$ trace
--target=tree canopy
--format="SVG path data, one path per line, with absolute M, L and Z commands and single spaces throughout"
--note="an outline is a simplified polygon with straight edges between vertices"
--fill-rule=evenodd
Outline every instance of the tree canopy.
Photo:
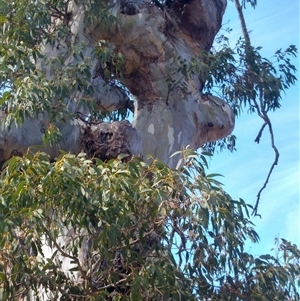
M 258 144 L 265 128 L 269 128 L 275 157 L 263 189 L 279 157 L 268 112 L 280 109 L 281 94 L 296 82 L 295 69 L 289 58 L 298 52 L 294 45 L 275 52 L 273 62 L 261 56 L 260 49 L 252 46 L 243 13 L 245 7 L 258 5 L 254 0 L 233 1 L 217 0 L 118 1 L 86 0 L 0 1 L 0 119 L 1 123 L 0 134 L 0 300 L 299 300 L 300 252 L 295 244 L 283 239 L 278 242 L 276 255 L 266 254 L 256 257 L 244 250 L 245 241 L 259 242 L 259 237 L 251 220 L 251 214 L 258 214 L 260 193 L 254 207 L 241 199 L 233 199 L 223 188 L 216 174 L 207 174 L 208 160 L 217 148 L 235 149 L 235 137 L 231 135 L 235 118 L 246 109 L 262 118 L 263 124 L 255 140 Z M 226 36 L 219 34 L 226 5 L 235 4 L 244 34 L 235 48 L 230 48 Z

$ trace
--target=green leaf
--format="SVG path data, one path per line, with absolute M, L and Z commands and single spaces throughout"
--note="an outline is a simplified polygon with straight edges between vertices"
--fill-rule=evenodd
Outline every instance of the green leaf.
M 7 280 L 6 275 L 5 274 L 0 272 L 0 281 L 2 282 L 6 282 Z
M 7 22 L 8 20 L 6 16 L 2 15 L 0 15 L 0 25 Z

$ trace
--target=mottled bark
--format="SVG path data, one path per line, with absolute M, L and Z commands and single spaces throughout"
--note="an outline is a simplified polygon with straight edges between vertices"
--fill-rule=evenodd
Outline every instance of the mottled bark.
M 100 41 L 105 40 L 116 54 L 120 53 L 125 59 L 122 75 L 116 74 L 118 82 L 128 89 L 135 103 L 132 125 L 127 121 L 108 123 L 103 122 L 90 124 L 79 118 L 69 118 L 56 124 L 62 133 L 62 140 L 56 145 L 51 147 L 46 145 L 40 147 L 47 124 L 47 114 L 41 114 L 39 119 L 28 119 L 21 125 L 13 125 L 9 130 L 3 125 L 0 130 L 0 164 L 14 155 L 22 155 L 29 149 L 33 151 L 40 150 L 47 152 L 52 158 L 56 157 L 61 149 L 76 154 L 83 151 L 92 157 L 98 157 L 104 160 L 117 157 L 121 153 L 140 156 L 146 160 L 147 156 L 157 157 L 173 168 L 178 164 L 178 156 L 170 158 L 173 153 L 188 146 L 195 149 L 207 142 L 217 140 L 231 133 L 234 126 L 234 115 L 229 105 L 218 97 L 202 94 L 203 80 L 196 74 L 185 75 L 181 70 L 181 60 L 189 64 L 192 58 L 199 59 L 200 53 L 211 48 L 213 40 L 221 25 L 222 18 L 226 5 L 226 0 L 172 0 L 164 10 L 147 0 L 133 1 L 122 0 L 110 9 L 110 13 L 117 17 L 118 22 L 114 26 L 106 27 L 97 22 L 87 27 L 87 22 L 83 7 L 70 0 L 68 10 L 70 18 L 68 25 L 70 34 L 67 39 L 52 47 L 48 44 L 42 47 L 47 58 L 54 58 L 60 55 L 65 56 L 66 64 L 74 63 L 75 58 L 68 56 L 68 43 L 86 44 L 84 56 L 91 59 L 93 51 Z M 104 78 L 101 65 L 96 58 L 91 60 L 90 66 L 92 75 L 91 82 L 94 87 L 94 94 L 88 95 L 100 111 L 110 111 L 129 106 L 130 98 L 123 88 Z M 71 99 L 66 100 L 71 113 L 80 112 L 84 116 L 90 113 L 88 109 L 79 105 L 77 101 L 82 95 L 77 91 L 73 91 Z M 36 66 L 44 71 L 49 79 L 54 78 L 56 70 L 64 66 L 57 65 L 53 66 L 44 61 Z M 51 257 L 55 249 L 59 250 L 65 244 L 65 237 L 63 233 L 60 241 L 55 248 L 48 246 L 46 242 L 43 246 L 45 258 Z M 62 263 L 62 268 L 67 275 L 73 264 L 60 250 L 57 256 Z M 88 243 L 84 241 L 80 252 L 88 252 Z M 48 299 L 41 291 L 41 299 Z M 1 119 L 6 117 L 2 112 Z
M 223 138 L 232 131 L 234 124 L 234 116 L 228 104 L 215 96 L 206 96 L 201 93 L 202 82 L 198 75 L 185 76 L 180 70 L 179 58 L 188 64 L 191 59 L 199 57 L 200 52 L 209 50 L 220 27 L 226 4 L 226 0 L 196 0 L 171 2 L 164 10 L 147 0 L 139 1 L 121 1 L 110 8 L 110 13 L 118 18 L 117 24 L 108 28 L 97 22 L 87 27 L 83 7 L 70 0 L 69 10 L 71 18 L 69 23 L 70 33 L 69 41 L 86 44 L 84 55 L 91 58 L 93 50 L 101 40 L 106 40 L 115 52 L 122 54 L 125 59 L 123 74 L 117 77 L 118 81 L 128 89 L 135 100 L 135 107 L 132 125 L 114 127 L 120 133 L 112 137 L 126 136 L 130 127 L 131 139 L 123 139 L 126 146 L 106 140 L 107 148 L 118 145 L 120 151 L 109 152 L 112 156 L 127 148 L 129 153 L 145 157 L 149 155 L 159 158 L 174 168 L 179 157 L 170 159 L 171 154 L 188 146 L 195 149 L 207 142 Z M 24 124 L 9 131 L 3 128 L 0 134 L 0 160 L 4 161 L 14 154 L 21 154 L 27 151 L 28 147 L 41 144 L 46 116 L 39 120 L 26 120 Z M 93 76 L 91 80 L 96 92 L 91 97 L 96 103 L 99 110 L 111 111 L 127 106 L 130 100 L 124 90 L 117 86 L 109 84 L 99 70 L 99 64 L 96 59 L 91 62 Z M 53 157 L 62 149 L 76 154 L 84 149 L 89 152 L 82 144 L 87 133 L 87 125 L 76 119 L 58 125 L 62 132 L 63 141 L 55 147 L 44 146 L 43 150 L 47 152 Z M 44 52 L 49 58 L 64 54 L 67 55 L 68 44 L 60 41 L 60 45 L 53 48 L 49 45 L 44 46 Z M 74 91 L 74 96 L 69 101 L 69 110 L 89 113 L 86 108 L 78 107 L 76 101 L 79 97 L 78 92 Z M 62 66 L 51 67 L 41 62 L 38 67 L 45 71 L 49 78 L 53 77 L 54 70 Z M 94 154 L 103 155 L 103 141 L 93 143 Z M 93 131 L 104 132 L 112 126 L 101 123 L 93 126 Z M 71 63 L 74 58 L 70 57 L 66 63 Z M 102 150 L 96 149 L 101 144 Z M 102 159 L 108 158 L 106 153 Z M 87 139 L 92 139 L 89 134 Z

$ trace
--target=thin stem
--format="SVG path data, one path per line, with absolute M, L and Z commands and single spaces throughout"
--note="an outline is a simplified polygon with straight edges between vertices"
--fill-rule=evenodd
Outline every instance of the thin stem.
M 275 156 L 274 160 L 270 168 L 266 179 L 263 185 L 259 191 L 257 197 L 255 205 L 253 210 L 252 215 L 257 216 L 258 207 L 262 191 L 266 188 L 274 168 L 278 164 L 279 156 L 279 152 L 275 144 L 275 140 L 273 131 L 272 124 L 266 111 L 264 105 L 264 90 L 260 88 L 259 93 L 259 105 L 254 96 L 252 100 L 255 108 L 258 115 L 264 122 L 255 139 L 255 143 L 259 143 L 264 129 L 267 126 L 269 130 L 271 141 L 271 146 L 274 150 Z M 235 5 L 237 10 L 241 25 L 243 35 L 245 42 L 245 58 L 246 64 L 250 74 L 255 74 L 249 55 L 251 54 L 251 43 L 244 16 L 242 7 L 239 0 L 234 0 Z M 249 83 L 252 84 L 252 88 L 255 88 L 253 80 Z
M 244 16 L 242 9 L 242 5 L 241 7 L 239 0 L 234 0 L 235 4 L 239 17 L 243 34 L 246 44 L 248 44 L 249 47 L 251 44 L 250 38 L 248 33 L 246 24 Z

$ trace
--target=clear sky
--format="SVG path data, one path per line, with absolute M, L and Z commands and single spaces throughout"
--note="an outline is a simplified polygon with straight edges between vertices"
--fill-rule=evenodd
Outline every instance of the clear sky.
M 299 81 L 297 85 L 288 90 L 282 98 L 282 107 L 273 114 L 270 114 L 275 135 L 275 141 L 280 153 L 279 163 L 274 170 L 267 187 L 262 193 L 258 212 L 262 217 L 256 217 L 251 220 L 256 224 L 256 229 L 261 239 L 260 244 L 249 244 L 246 250 L 255 255 L 269 253 L 274 246 L 274 237 L 282 237 L 300 246 L 300 223 L 299 178 Z M 237 137 L 237 151 L 233 153 L 224 151 L 214 156 L 210 164 L 209 173 L 217 172 L 225 176 L 219 179 L 225 186 L 225 190 L 234 198 L 242 198 L 248 203 L 254 205 L 256 201 L 256 196 L 263 184 L 274 158 L 274 153 L 270 144 L 270 137 L 265 129 L 260 144 L 256 144 L 254 140 L 262 124 L 261 120 L 256 115 L 250 115 L 246 112 L 237 119 L 234 133 Z M 245 16 L 253 46 L 263 46 L 262 55 L 267 58 L 271 58 L 277 49 L 286 49 L 291 44 L 296 45 L 299 52 L 299 0 L 258 0 L 258 6 L 254 9 L 249 5 L 245 12 Z M 233 46 L 241 34 L 239 20 L 233 3 L 228 1 L 227 11 L 223 19 L 224 27 L 229 27 L 233 29 L 229 36 Z M 299 80 L 299 57 L 291 60 L 298 70 L 296 75 Z

